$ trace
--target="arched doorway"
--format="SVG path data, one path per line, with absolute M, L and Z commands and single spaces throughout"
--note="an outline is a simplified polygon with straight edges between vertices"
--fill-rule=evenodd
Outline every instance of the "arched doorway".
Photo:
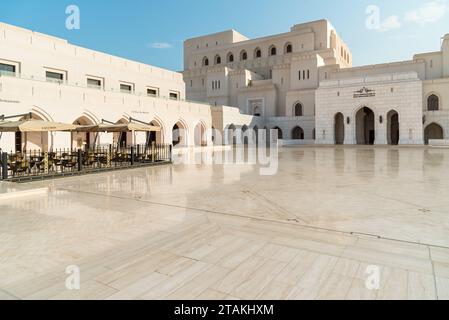
M 259 141 L 259 129 L 257 125 L 253 127 L 253 129 L 255 140 L 256 145 L 258 145 Z
M 292 139 L 295 140 L 304 140 L 304 131 L 301 127 L 297 126 L 292 131 Z
M 444 133 L 443 128 L 439 125 L 435 123 L 430 123 L 425 129 L 424 135 L 425 139 L 425 144 L 427 145 L 429 144 L 429 140 L 440 140 L 444 139 Z
M 120 147 L 126 147 L 132 143 L 132 132 L 117 132 L 113 134 L 113 138 L 114 144 Z M 129 121 L 125 119 L 122 119 L 118 121 L 117 120 L 116 124 L 125 124 L 129 123 Z
M 230 145 L 234 145 L 237 143 L 236 134 L 236 126 L 233 124 L 231 124 L 226 127 L 224 131 L 224 139 L 226 144 Z
M 158 144 L 162 144 L 164 143 L 163 134 L 163 127 L 161 123 L 157 120 L 153 120 L 150 124 L 152 126 L 160 128 L 160 131 L 155 131 L 149 132 L 147 133 L 147 137 L 148 145 L 150 145 L 154 143 Z
M 206 132 L 206 128 L 203 123 L 201 123 L 201 122 L 197 124 L 195 128 L 194 133 L 195 146 L 205 146 L 207 145 Z
M 283 134 L 282 130 L 278 127 L 275 127 L 271 130 L 277 130 L 277 138 L 280 140 L 284 139 L 283 138 Z
M 336 145 L 340 145 L 344 144 L 345 137 L 345 133 L 344 116 L 342 113 L 337 113 L 335 116 L 334 122 L 335 142 Z
M 87 132 L 73 132 L 71 138 L 72 144 L 72 149 L 83 149 L 92 145 L 95 143 L 95 139 L 96 135 L 95 133 Z M 84 115 L 73 122 L 74 125 L 79 125 L 83 126 L 90 125 L 94 125 L 95 123 Z
M 15 135 L 15 146 L 16 152 L 23 152 L 28 150 L 35 151 L 49 151 L 49 132 L 17 132 Z M 47 120 L 36 114 L 32 112 L 31 119 L 35 120 Z M 21 121 L 30 119 L 29 116 L 18 119 Z
M 356 136 L 357 144 L 362 145 L 373 145 L 375 142 L 375 117 L 374 113 L 371 109 L 367 107 L 363 107 L 357 112 L 356 117 Z
M 174 126 L 172 130 L 172 140 L 173 146 L 187 146 L 187 130 L 185 125 L 180 121 L 178 121 Z
M 399 144 L 400 134 L 399 117 L 398 112 L 394 111 L 396 110 L 391 110 L 387 115 L 387 136 L 388 144 L 393 145 L 397 145 Z

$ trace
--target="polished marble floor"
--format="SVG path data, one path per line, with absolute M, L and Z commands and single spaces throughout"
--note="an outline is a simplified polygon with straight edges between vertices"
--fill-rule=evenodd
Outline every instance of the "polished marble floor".
M 294 147 L 280 149 L 278 173 L 273 176 L 260 176 L 258 165 L 198 165 L 178 165 L 131 170 L 20 185 L 0 184 L 0 299 L 449 299 L 449 149 L 410 147 Z M 81 290 L 66 290 L 66 270 L 69 265 L 79 266 L 81 274 Z M 368 289 L 366 283 L 373 266 L 379 269 L 379 289 Z

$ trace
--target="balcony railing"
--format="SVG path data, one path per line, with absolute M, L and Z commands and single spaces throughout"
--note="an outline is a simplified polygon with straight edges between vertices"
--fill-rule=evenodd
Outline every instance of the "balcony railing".
M 48 179 L 66 176 L 86 174 L 104 171 L 172 163 L 172 146 L 164 144 L 153 144 L 148 146 L 142 145 L 138 145 L 122 147 L 111 145 L 100 147 L 75 150 L 63 149 L 48 152 L 36 151 L 1 153 L 0 167 L 2 180 L 18 182 L 24 181 Z

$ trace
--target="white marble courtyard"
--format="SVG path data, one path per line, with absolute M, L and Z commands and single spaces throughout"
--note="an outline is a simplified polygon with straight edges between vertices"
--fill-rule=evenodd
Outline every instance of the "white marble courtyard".
M 1 183 L 0 210 L 0 299 L 422 299 L 449 299 L 449 149 L 410 147 L 297 147 L 281 149 L 279 170 L 276 176 L 260 176 L 256 165 L 184 165 L 147 168 L 18 185 Z M 81 289 L 71 291 L 66 289 L 66 268 L 71 265 L 79 266 L 81 274 Z M 366 287 L 367 269 L 377 266 L 380 272 L 379 290 L 371 290 Z

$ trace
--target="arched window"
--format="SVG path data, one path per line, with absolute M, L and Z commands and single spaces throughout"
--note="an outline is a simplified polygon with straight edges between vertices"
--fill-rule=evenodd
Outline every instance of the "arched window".
M 439 97 L 434 94 L 433 94 L 429 96 L 427 100 L 427 107 L 428 111 L 438 111 L 439 109 Z
M 215 58 L 215 64 L 217 65 L 221 64 L 221 58 L 218 54 Z
M 247 60 L 248 56 L 246 51 L 244 50 L 243 50 L 240 55 L 240 60 L 243 61 Z
M 287 43 L 285 47 L 285 52 L 286 54 L 291 53 L 293 52 L 293 48 L 291 43 Z
M 303 107 L 301 103 L 296 103 L 294 107 L 294 113 L 295 117 L 302 117 L 303 115 Z
M 234 55 L 232 53 L 228 53 L 227 60 L 227 62 L 234 62 Z
M 203 60 L 203 66 L 209 66 L 209 59 L 206 57 L 204 57 Z
M 254 52 L 254 57 L 257 58 L 261 58 L 262 56 L 262 52 L 260 48 L 256 48 Z
M 270 56 L 274 56 L 277 55 L 277 50 L 275 46 L 271 46 L 269 50 L 269 54 Z

